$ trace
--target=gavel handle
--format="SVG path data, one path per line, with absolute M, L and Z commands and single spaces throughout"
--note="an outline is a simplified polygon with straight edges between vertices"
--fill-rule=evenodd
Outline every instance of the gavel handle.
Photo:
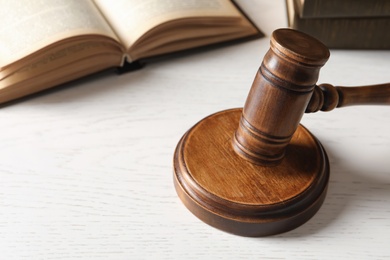
M 318 86 L 316 85 L 314 89 L 313 94 L 310 100 L 305 112 L 308 113 L 317 112 L 318 110 L 325 111 L 330 111 L 337 107 L 341 107 L 355 105 L 390 105 L 390 82 L 385 84 L 374 85 L 355 87 L 347 87 L 337 86 L 335 87 L 329 84 L 322 84 Z

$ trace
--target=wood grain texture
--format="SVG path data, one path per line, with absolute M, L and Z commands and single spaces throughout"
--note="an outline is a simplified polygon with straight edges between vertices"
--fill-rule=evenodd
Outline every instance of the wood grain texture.
M 239 126 L 234 136 L 233 143 L 235 151 L 244 158 L 254 163 L 266 165 L 276 165 L 283 159 L 286 147 L 297 128 L 313 92 L 314 86 L 318 79 L 320 69 L 328 59 L 330 54 L 326 46 L 310 36 L 301 32 L 289 29 L 279 29 L 272 32 L 269 51 L 265 55 L 254 81 L 245 104 Z
M 322 147 L 311 133 L 301 126 L 295 133 L 286 151 L 286 155 L 279 165 L 270 167 L 253 164 L 235 153 L 232 144 L 232 137 L 236 129 L 242 113 L 241 109 L 220 111 L 202 120 L 187 132 L 179 143 L 175 153 L 174 162 L 174 180 L 177 193 L 187 208 L 203 221 L 210 225 L 231 233 L 244 236 L 268 236 L 288 231 L 301 225 L 313 216 L 322 204 L 325 197 L 329 178 L 329 167 L 327 157 Z
M 322 84 L 318 86 L 315 86 L 313 94 L 306 109 L 306 113 L 316 112 L 320 110 L 323 111 L 330 111 L 337 107 L 341 107 L 359 105 L 390 105 L 390 83 L 385 83 L 383 84 L 374 85 L 355 87 L 350 87 L 334 86 L 330 84 Z
M 390 159 L 390 108 L 381 106 L 348 107 L 328 113 L 304 114 L 302 124 L 318 137 L 328 153 L 332 171 L 327 196 L 319 212 L 301 227 L 281 235 L 265 238 L 245 238 L 231 235 L 210 227 L 191 214 L 176 195 L 172 180 L 172 155 L 179 138 L 196 122 L 208 115 L 227 108 L 243 106 L 258 66 L 269 47 L 269 36 L 275 29 L 286 26 L 284 1 L 254 0 L 239 0 L 240 4 L 264 31 L 268 37 L 255 41 L 151 64 L 136 72 L 118 76 L 110 73 L 84 82 L 77 82 L 8 107 L 0 109 L 0 245 L 1 259 L 29 260 L 33 259 L 82 260 L 157 259 L 315 259 L 388 259 L 390 255 L 388 243 L 390 236 Z M 357 86 L 389 82 L 390 51 L 332 51 L 331 57 L 321 72 L 319 82 L 332 82 L 345 86 Z
M 289 231 L 301 225 L 313 216 L 323 203 L 329 179 L 329 164 L 327 156 L 320 143 L 309 132 L 298 125 L 312 95 L 314 87 L 319 75 L 319 70 L 329 58 L 329 50 L 322 43 L 308 35 L 291 29 L 278 29 L 272 33 L 269 50 L 266 54 L 255 79 L 243 109 L 221 111 L 202 120 L 187 132 L 177 146 L 174 158 L 174 180 L 177 193 L 189 210 L 206 223 L 225 231 L 244 236 L 267 236 Z

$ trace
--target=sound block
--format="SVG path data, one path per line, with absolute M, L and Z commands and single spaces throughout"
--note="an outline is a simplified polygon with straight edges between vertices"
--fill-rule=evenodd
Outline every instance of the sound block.
M 242 111 L 241 109 L 231 109 L 214 114 L 202 120 L 189 130 L 182 138 L 176 148 L 174 158 L 174 182 L 177 193 L 184 204 L 193 214 L 206 223 L 221 230 L 238 235 L 252 237 L 274 235 L 294 229 L 309 220 L 320 208 L 325 198 L 329 179 L 329 164 L 327 156 L 321 144 L 307 129 L 300 125 L 293 136 L 291 141 L 286 150 L 285 157 L 278 166 L 263 166 L 251 163 L 237 155 L 232 148 L 232 141 L 234 133 L 238 126 Z

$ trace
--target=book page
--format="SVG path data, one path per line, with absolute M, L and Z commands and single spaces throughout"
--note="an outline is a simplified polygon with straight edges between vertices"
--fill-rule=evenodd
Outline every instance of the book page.
M 239 17 L 240 14 L 230 0 L 114 0 L 94 0 L 97 5 L 115 30 L 121 40 L 128 48 L 140 37 L 147 31 L 158 25 L 170 20 L 184 18 L 197 17 L 213 17 L 224 16 Z
M 0 0 L 0 40 L 0 68 L 27 55 L 55 42 L 73 36 L 92 34 L 103 35 L 117 39 L 111 28 L 91 0 L 37 0 L 33 1 L 27 0 L 18 0 L 14 1 L 6 0 Z

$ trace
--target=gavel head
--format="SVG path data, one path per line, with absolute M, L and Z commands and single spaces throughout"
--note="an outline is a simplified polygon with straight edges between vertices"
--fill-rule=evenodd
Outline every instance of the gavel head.
M 238 128 L 233 139 L 233 147 L 236 153 L 253 163 L 265 165 L 276 165 L 283 159 L 285 149 L 297 128 L 310 99 L 319 75 L 319 70 L 329 58 L 329 51 L 327 47 L 315 38 L 300 32 L 288 29 L 280 29 L 273 32 L 271 39 L 271 46 L 264 59 L 257 73 L 246 102 Z

